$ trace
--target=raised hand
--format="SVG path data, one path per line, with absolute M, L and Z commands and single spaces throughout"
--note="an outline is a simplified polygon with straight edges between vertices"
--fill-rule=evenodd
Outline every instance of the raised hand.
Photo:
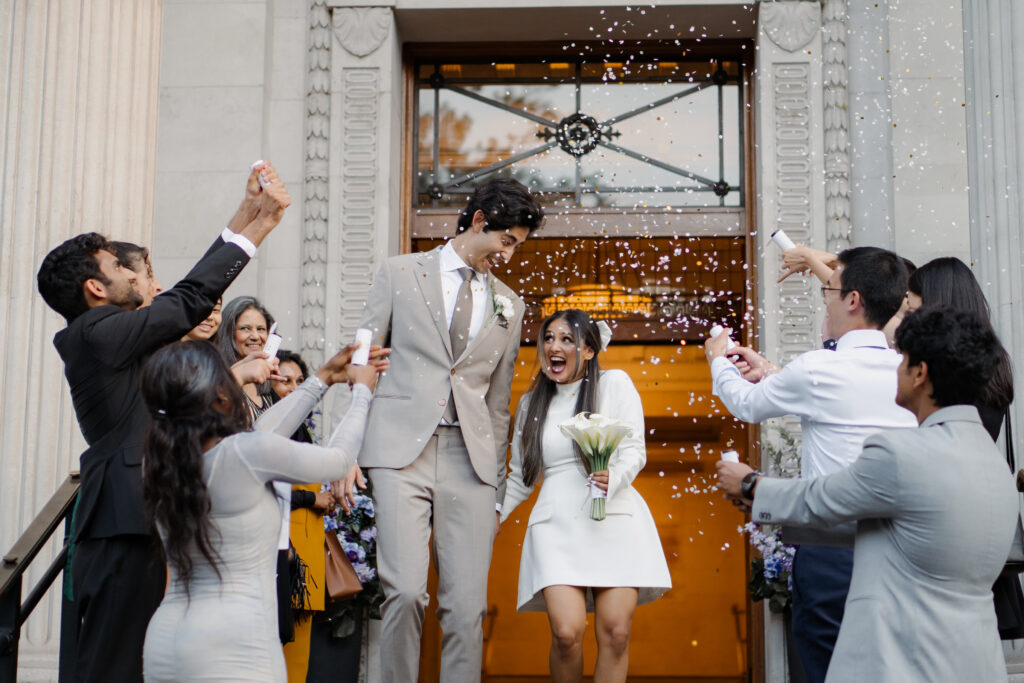
M 378 345 L 371 346 L 368 366 L 351 366 L 351 359 L 354 352 L 357 348 L 355 344 L 350 344 L 343 348 L 330 359 L 315 374 L 328 386 L 342 382 L 357 381 L 349 377 L 349 368 L 367 367 L 373 369 L 374 379 L 371 385 L 368 380 L 359 382 L 369 385 L 372 390 L 375 385 L 377 373 L 386 371 L 389 363 L 387 357 L 390 352 L 389 348 L 383 348 Z
M 236 213 L 228 224 L 228 228 L 234 233 L 241 233 L 245 226 L 255 219 L 259 211 L 262 188 L 259 182 L 259 175 L 266 166 L 266 162 L 260 161 L 252 167 L 246 182 L 244 197 Z
M 272 165 L 268 161 L 257 173 L 263 180 L 262 188 L 258 196 L 259 200 L 256 214 L 241 231 L 254 245 L 258 246 L 280 222 L 286 209 L 291 203 L 290 195 Z M 247 183 L 247 199 L 251 186 Z M 249 183 L 253 177 L 251 173 Z
M 750 382 L 756 383 L 768 375 L 779 371 L 779 367 L 765 358 L 749 347 L 737 346 L 729 350 L 729 356 L 737 355 L 739 357 L 732 360 L 744 379 Z
M 231 366 L 231 372 L 240 386 L 248 384 L 259 384 L 272 379 L 282 381 L 286 379 L 278 374 L 278 366 L 279 362 L 276 357 L 271 359 L 264 351 L 258 351 L 248 355 Z
M 827 283 L 837 262 L 836 255 L 809 247 L 799 243 L 796 247 L 782 251 L 782 258 L 784 271 L 778 279 L 778 283 L 783 281 L 795 273 L 806 273 L 809 269 L 823 283 Z

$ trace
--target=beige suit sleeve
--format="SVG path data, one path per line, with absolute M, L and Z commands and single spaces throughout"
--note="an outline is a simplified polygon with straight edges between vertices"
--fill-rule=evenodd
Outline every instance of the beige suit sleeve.
M 510 326 L 509 339 L 490 381 L 485 400 L 492 423 L 494 434 L 497 476 L 496 503 L 502 504 L 505 493 L 507 461 L 506 456 L 509 444 L 509 437 L 511 386 L 520 344 L 522 322 L 525 306 L 520 298 L 516 297 L 518 302 L 516 318 Z
M 377 272 L 364 306 L 360 327 L 368 329 L 372 332 L 371 343 L 387 346 L 390 340 L 393 300 L 390 264 L 386 259 Z
M 843 522 L 862 519 L 890 517 L 898 511 L 900 483 L 899 459 L 889 447 L 882 434 L 867 439 L 863 452 L 851 466 L 833 474 L 809 480 L 762 478 L 755 489 L 752 518 L 755 522 L 786 523 L 794 526 L 831 527 Z

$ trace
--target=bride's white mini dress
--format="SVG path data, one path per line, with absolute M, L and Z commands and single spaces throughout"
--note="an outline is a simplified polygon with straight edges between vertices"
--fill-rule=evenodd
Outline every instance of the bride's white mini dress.
M 588 587 L 638 587 L 640 604 L 655 600 L 671 588 L 671 579 L 655 522 L 642 496 L 631 485 L 646 462 L 642 400 L 626 372 L 608 369 L 600 376 L 597 413 L 633 424 L 633 435 L 624 439 L 610 460 L 606 520 L 597 521 L 590 518 L 590 501 L 586 475 L 574 452 L 571 440 L 563 435 L 557 425 L 573 417 L 581 381 L 559 386 L 550 404 L 542 437 L 543 479 L 540 492 L 529 518 L 520 564 L 517 611 L 546 611 L 542 590 L 555 584 Z M 524 485 L 522 473 L 522 430 L 531 394 L 527 394 L 520 400 L 516 414 L 510 465 L 501 516 L 503 522 L 510 517 L 517 506 L 529 497 L 533 489 Z M 587 590 L 587 610 L 593 611 L 593 593 Z

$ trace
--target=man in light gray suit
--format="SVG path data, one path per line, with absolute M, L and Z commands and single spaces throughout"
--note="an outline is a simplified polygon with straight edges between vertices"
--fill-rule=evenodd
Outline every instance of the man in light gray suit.
M 736 504 L 752 507 L 754 521 L 823 528 L 858 519 L 852 579 L 836 647 L 825 680 L 835 683 L 1006 681 L 1007 675 L 996 623 L 991 587 L 1006 562 L 1017 521 L 1017 492 L 1004 458 L 984 429 L 973 402 L 996 368 L 999 343 L 989 325 L 972 313 L 939 309 L 921 309 L 906 318 L 896 333 L 896 345 L 904 355 L 898 373 L 897 403 L 917 415 L 918 429 L 891 430 L 869 437 L 859 458 L 845 470 L 812 480 L 785 480 L 763 477 L 744 465 L 718 462 L 719 485 Z
M 510 260 L 518 246 L 542 223 L 543 210 L 525 186 L 514 180 L 495 179 L 477 188 L 459 215 L 457 235 L 434 251 L 392 257 L 381 266 L 366 303 L 361 327 L 373 330 L 375 342 L 391 348 L 390 369 L 379 381 L 358 463 L 368 469 L 373 485 L 378 533 L 378 569 L 386 599 L 382 608 L 382 680 L 386 683 L 411 683 L 417 680 L 422 624 L 428 600 L 427 586 L 431 536 L 439 578 L 438 597 L 442 637 L 441 680 L 450 683 L 469 683 L 480 680 L 487 579 L 504 487 L 509 429 L 510 388 L 525 308 L 522 299 L 490 272 L 492 267 Z

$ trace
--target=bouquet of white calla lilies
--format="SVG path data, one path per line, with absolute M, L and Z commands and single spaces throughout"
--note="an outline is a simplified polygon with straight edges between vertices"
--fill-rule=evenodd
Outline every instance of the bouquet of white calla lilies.
M 629 423 L 595 413 L 582 412 L 559 425 L 562 434 L 571 439 L 578 445 L 589 466 L 591 473 L 607 470 L 611 456 L 625 437 L 632 436 L 635 428 Z M 592 519 L 599 521 L 605 519 L 605 501 L 607 494 L 595 485 L 590 483 L 591 508 L 590 515 Z

